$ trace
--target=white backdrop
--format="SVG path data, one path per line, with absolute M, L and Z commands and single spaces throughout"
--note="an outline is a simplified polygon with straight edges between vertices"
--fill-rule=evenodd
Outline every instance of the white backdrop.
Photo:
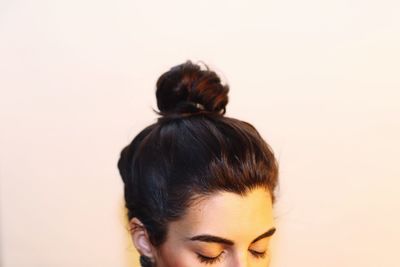
M 203 61 L 219 73 L 231 88 L 226 115 L 245 120 L 253 124 L 273 148 L 279 159 L 281 170 L 276 211 L 278 231 L 273 239 L 273 256 L 271 267 L 399 267 L 398 249 L 400 240 L 400 178 L 399 161 L 400 139 L 400 5 L 398 1 L 333 0 L 329 1 L 306 0 L 260 1 L 175 1 L 3 0 L 0 4 L 0 194 L 0 266 L 5 267 L 68 267 L 72 266 L 125 267 L 138 266 L 137 254 L 127 233 L 123 205 L 123 185 L 116 166 L 120 150 L 143 128 L 157 119 L 151 108 L 156 108 L 155 83 L 161 73 L 187 59 Z

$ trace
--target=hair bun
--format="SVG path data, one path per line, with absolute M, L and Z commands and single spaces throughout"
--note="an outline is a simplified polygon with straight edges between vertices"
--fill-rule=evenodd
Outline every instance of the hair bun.
M 158 79 L 156 85 L 156 89 L 157 105 L 160 112 L 155 112 L 163 116 L 172 115 L 189 115 L 197 113 L 211 113 L 223 115 L 226 111 L 226 106 L 228 102 L 228 98 L 229 86 L 221 84 L 220 77 L 205 64 L 206 70 L 202 70 L 200 66 L 188 60 L 184 63 L 173 67 L 168 71 L 162 74 Z

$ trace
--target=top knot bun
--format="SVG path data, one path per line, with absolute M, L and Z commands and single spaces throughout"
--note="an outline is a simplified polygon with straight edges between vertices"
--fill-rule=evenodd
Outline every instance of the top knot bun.
M 201 70 L 200 66 L 188 60 L 184 63 L 173 67 L 168 71 L 162 74 L 158 79 L 156 85 L 157 106 L 160 111 L 156 113 L 164 116 L 171 115 L 189 115 L 197 113 L 212 113 L 221 115 L 225 114 L 228 101 L 229 85 L 222 85 L 219 76 L 205 64 L 206 70 Z

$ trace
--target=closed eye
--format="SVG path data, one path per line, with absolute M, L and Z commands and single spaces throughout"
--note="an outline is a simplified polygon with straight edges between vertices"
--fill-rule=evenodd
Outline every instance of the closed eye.
M 221 260 L 221 255 L 225 252 L 220 252 L 222 253 L 215 257 L 209 257 L 196 253 L 197 256 L 200 261 L 201 262 L 207 264 L 212 264 L 217 262 Z
M 263 258 L 265 257 L 267 252 L 266 251 L 262 252 L 252 251 L 252 254 L 257 258 Z
M 222 257 L 220 256 L 225 253 L 224 252 L 223 250 L 218 256 L 214 257 L 209 257 L 196 253 L 197 256 L 200 261 L 201 262 L 207 264 L 213 264 L 217 262 L 221 261 Z M 265 257 L 267 252 L 266 251 L 262 252 L 259 252 L 252 250 L 249 251 L 257 258 L 263 258 Z

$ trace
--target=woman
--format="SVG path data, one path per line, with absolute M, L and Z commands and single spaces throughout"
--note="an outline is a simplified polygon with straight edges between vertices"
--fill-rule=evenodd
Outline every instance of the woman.
M 269 242 L 275 230 L 273 207 L 275 200 L 274 190 L 278 183 L 278 164 L 270 147 L 251 124 L 237 119 L 224 116 L 228 99 L 229 86 L 222 84 L 218 75 L 207 66 L 205 70 L 188 60 L 184 63 L 173 67 L 159 77 L 156 86 L 157 105 L 159 109 L 157 122 L 145 128 L 122 151 L 118 163 L 118 167 L 123 180 L 126 205 L 133 243 L 140 254 L 140 262 L 143 267 L 194 267 L 207 265 L 225 267 L 266 267 L 270 264 Z

